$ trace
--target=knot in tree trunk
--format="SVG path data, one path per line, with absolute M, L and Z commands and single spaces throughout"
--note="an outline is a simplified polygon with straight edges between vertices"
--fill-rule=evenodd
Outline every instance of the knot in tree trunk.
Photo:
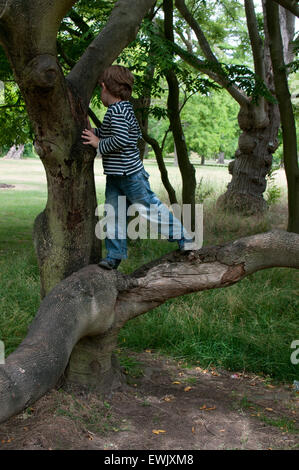
M 60 70 L 55 57 L 51 55 L 47 54 L 43 54 L 38 56 L 33 59 L 28 63 L 24 72 L 24 79 L 25 84 L 28 88 L 37 87 L 45 89 L 51 89 L 55 87 Z

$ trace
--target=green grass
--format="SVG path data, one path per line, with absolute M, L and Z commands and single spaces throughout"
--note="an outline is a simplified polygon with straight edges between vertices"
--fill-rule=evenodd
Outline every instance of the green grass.
M 169 300 L 158 308 L 127 323 L 120 334 L 119 341 L 120 346 L 138 351 L 150 348 L 157 352 L 181 359 L 190 364 L 199 364 L 203 367 L 215 366 L 235 370 L 244 370 L 268 375 L 279 381 L 291 382 L 299 377 L 299 366 L 290 364 L 291 342 L 298 337 L 299 328 L 298 313 L 298 271 L 286 268 L 273 268 L 254 273 L 233 286 L 196 293 Z M 33 220 L 46 204 L 46 188 L 43 168 L 40 162 L 29 159 L 18 163 L 0 160 L 0 181 L 17 185 L 14 190 L 0 190 L 0 339 L 4 341 L 6 354 L 11 353 L 26 335 L 27 329 L 39 306 L 39 281 L 37 264 L 32 241 Z M 203 175 L 201 194 L 206 194 L 204 201 L 204 245 L 210 245 L 223 243 L 244 236 L 269 230 L 273 227 L 286 228 L 285 189 L 283 175 L 277 180 L 282 189 L 282 198 L 262 217 L 239 217 L 217 211 L 214 200 L 224 189 L 228 179 L 227 168 L 199 168 L 198 182 Z M 129 242 L 129 258 L 121 264 L 121 271 L 130 273 L 139 266 L 177 247 L 166 241 L 138 240 Z M 165 193 L 160 186 L 157 167 L 145 164 L 150 174 L 152 187 L 166 201 Z M 99 202 L 103 201 L 105 180 L 97 160 L 96 165 L 96 180 Z M 169 172 L 174 185 L 179 185 L 178 169 L 170 165 Z

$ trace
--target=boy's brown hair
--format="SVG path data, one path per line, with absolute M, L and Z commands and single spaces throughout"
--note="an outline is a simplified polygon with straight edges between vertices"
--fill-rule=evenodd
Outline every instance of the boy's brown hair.
M 118 65 L 112 65 L 105 70 L 101 78 L 100 82 L 104 82 L 105 85 L 110 93 L 115 97 L 120 98 L 123 100 L 127 100 L 131 97 L 134 81 L 134 77 L 128 68 Z

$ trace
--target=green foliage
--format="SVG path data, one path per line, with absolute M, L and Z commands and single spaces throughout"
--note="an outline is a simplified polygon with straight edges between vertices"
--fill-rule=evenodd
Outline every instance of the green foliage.
M 15 83 L 11 81 L 4 82 L 4 98 L 3 102 L 0 106 L 0 126 L 1 130 L 0 137 L 0 147 L 10 147 L 14 144 L 23 144 L 32 140 L 33 140 L 33 132 L 28 117 L 24 102 L 19 89 Z
M 181 113 L 181 119 L 187 144 L 190 152 L 193 151 L 208 158 L 214 158 L 222 150 L 225 154 L 225 158 L 229 159 L 233 158 L 237 146 L 239 133 L 240 131 L 237 122 L 237 115 L 239 108 L 237 104 L 228 94 L 224 89 L 220 91 L 214 91 L 205 96 L 199 94 L 195 94 L 188 99 Z M 155 118 L 151 116 L 149 122 L 149 133 L 160 142 L 162 141 L 164 134 L 169 127 L 168 119 L 162 119 L 157 123 Z M 165 152 L 173 152 L 173 142 L 170 133 L 166 139 L 165 148 Z M 157 104 L 162 110 L 165 104 L 161 98 Z M 184 100 L 183 92 L 180 99 Z

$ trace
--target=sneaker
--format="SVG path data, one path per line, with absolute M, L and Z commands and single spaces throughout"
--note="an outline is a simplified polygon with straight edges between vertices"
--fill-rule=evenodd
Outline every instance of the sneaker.
M 102 267 L 102 268 L 110 270 L 115 269 L 117 269 L 121 261 L 121 259 L 116 259 L 107 257 L 107 258 L 102 259 L 98 264 L 98 266 Z

